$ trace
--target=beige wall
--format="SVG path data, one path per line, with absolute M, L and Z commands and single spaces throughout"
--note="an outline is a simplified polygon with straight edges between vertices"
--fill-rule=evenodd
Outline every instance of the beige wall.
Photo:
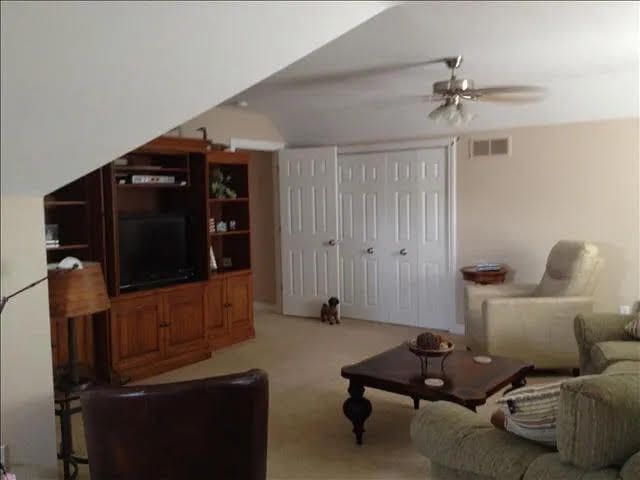
M 494 260 L 506 263 L 515 270 L 515 282 L 537 282 L 541 277 L 549 250 L 558 239 L 581 239 L 595 241 L 599 246 L 607 263 L 597 290 L 597 309 L 617 311 L 619 304 L 632 304 L 640 298 L 640 213 L 639 198 L 640 178 L 639 127 L 638 118 L 597 122 L 513 129 L 471 135 L 476 138 L 511 135 L 513 155 L 509 158 L 468 159 L 469 136 L 462 136 L 458 144 L 457 167 L 458 193 L 458 263 L 462 265 L 484 260 Z
M 182 136 L 201 138 L 201 133 L 196 129 L 206 126 L 209 139 L 216 143 L 229 144 L 230 138 L 238 138 L 279 142 L 283 142 L 282 136 L 270 119 L 265 115 L 245 109 L 230 107 L 218 107 L 209 110 L 182 125 Z
M 1 382 L 0 405 L 1 443 L 8 445 L 8 459 L 12 468 L 23 473 L 25 478 L 53 478 L 57 476 L 55 445 L 55 433 L 48 297 L 46 282 L 11 299 L 4 309 L 0 322 L 0 338 L 1 342 L 0 359 Z M 42 198 L 2 195 L 1 200 L 0 286 L 2 295 L 6 295 L 33 282 L 46 274 L 43 204 Z
M 274 154 L 267 152 L 251 152 L 250 204 L 251 212 L 250 226 L 252 234 L 251 241 L 252 268 L 254 276 L 254 301 L 276 304 L 276 288 L 275 234 L 273 168 Z

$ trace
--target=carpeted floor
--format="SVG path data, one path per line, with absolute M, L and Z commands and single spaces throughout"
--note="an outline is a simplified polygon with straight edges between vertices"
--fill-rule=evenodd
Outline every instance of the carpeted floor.
M 336 480 L 429 479 L 429 462 L 414 450 L 409 439 L 409 424 L 415 413 L 410 398 L 369 389 L 364 393 L 373 403 L 373 413 L 365 425 L 364 445 L 356 446 L 349 421 L 342 414 L 342 404 L 347 397 L 347 382 L 339 376 L 341 367 L 361 360 L 416 336 L 420 329 L 355 320 L 345 319 L 341 325 L 330 326 L 317 320 L 291 317 L 265 312 L 256 312 L 256 339 L 218 351 L 210 359 L 142 381 L 147 384 L 187 380 L 241 371 L 256 367 L 268 372 L 270 379 L 269 443 L 268 448 L 268 478 L 274 480 L 304 480 L 327 479 Z M 84 442 L 80 419 L 73 427 L 78 452 L 84 453 Z M 478 409 L 478 414 L 489 418 L 496 395 L 484 406 Z M 81 479 L 89 479 L 87 467 L 81 467 Z M 462 338 L 449 335 L 457 346 L 462 346 Z M 535 377 L 532 383 L 549 380 L 544 377 Z M 427 402 L 422 402 L 421 408 L 429 408 Z

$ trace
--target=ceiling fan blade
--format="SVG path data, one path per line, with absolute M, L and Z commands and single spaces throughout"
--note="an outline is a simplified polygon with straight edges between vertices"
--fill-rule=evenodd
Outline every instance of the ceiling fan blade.
M 301 87 L 323 85 L 353 81 L 407 70 L 418 69 L 433 64 L 442 63 L 457 57 L 446 57 L 419 62 L 407 63 L 400 63 L 367 69 L 351 71 L 322 75 L 317 75 L 269 81 L 273 85 L 292 87 Z
M 368 108 L 378 109 L 393 108 L 398 108 L 410 106 L 417 106 L 427 102 L 439 102 L 444 100 L 444 97 L 437 95 L 403 95 L 393 97 L 364 100 L 359 102 L 344 105 L 339 109 Z
M 544 88 L 532 86 L 501 86 L 499 87 L 492 87 L 473 89 L 464 92 L 464 98 L 468 95 L 470 100 L 491 102 L 510 103 L 527 103 L 539 101 L 543 99 L 546 91 Z

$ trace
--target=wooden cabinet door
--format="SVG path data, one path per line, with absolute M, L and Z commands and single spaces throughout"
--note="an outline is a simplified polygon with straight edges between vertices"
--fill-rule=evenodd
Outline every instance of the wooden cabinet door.
M 164 354 L 164 347 L 161 336 L 163 316 L 161 297 L 157 295 L 149 295 L 122 300 L 112 301 L 111 316 L 111 339 L 113 368 L 117 370 L 146 365 L 161 359 Z
M 216 279 L 209 282 L 207 289 L 207 328 L 209 336 L 213 339 L 217 339 L 228 335 L 229 331 L 226 315 L 225 300 L 225 282 L 221 279 Z
M 246 275 L 234 276 L 229 277 L 226 281 L 226 285 L 227 315 L 230 329 L 249 327 L 253 320 L 252 289 L 252 285 L 251 274 Z
M 194 285 L 188 287 L 177 289 L 164 294 L 165 315 L 164 330 L 166 350 L 166 355 L 171 356 L 200 348 L 207 349 L 205 314 L 205 285 Z

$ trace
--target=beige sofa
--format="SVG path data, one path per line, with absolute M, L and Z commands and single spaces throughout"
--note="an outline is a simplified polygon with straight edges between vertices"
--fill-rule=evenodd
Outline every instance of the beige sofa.
M 613 356 L 619 359 L 609 361 L 603 371 L 569 380 L 562 384 L 557 422 L 557 451 L 494 428 L 487 420 L 459 405 L 442 401 L 427 404 L 415 417 L 411 426 L 411 437 L 416 448 L 431 461 L 431 479 L 500 480 L 635 480 L 640 478 L 640 341 L 634 341 L 624 333 L 623 327 L 632 317 L 601 314 L 581 316 L 575 319 L 575 334 L 580 346 L 581 364 L 596 367 L 597 361 L 591 356 L 602 342 L 619 342 Z
M 577 314 L 591 312 L 593 308 L 592 294 L 603 262 L 595 245 L 586 242 L 560 241 L 551 249 L 543 278 L 539 284 L 467 285 L 465 289 L 465 333 L 467 346 L 474 352 L 510 357 L 533 363 L 538 368 L 578 368 L 578 350 L 573 334 L 573 320 Z

